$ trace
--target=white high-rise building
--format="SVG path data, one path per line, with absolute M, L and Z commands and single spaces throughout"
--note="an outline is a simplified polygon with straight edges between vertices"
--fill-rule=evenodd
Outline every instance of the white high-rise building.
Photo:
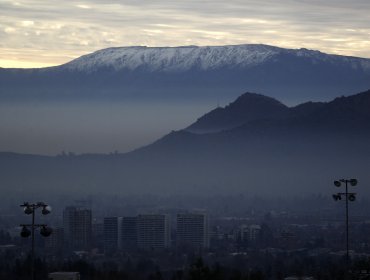
M 170 247 L 170 228 L 169 219 L 167 215 L 155 214 L 150 214 L 146 215 L 139 215 L 137 218 L 137 241 L 139 249 L 151 250 L 164 249 Z
M 181 247 L 182 246 L 186 248 L 193 249 L 200 249 L 209 248 L 209 239 L 208 218 L 205 213 L 186 213 L 182 214 L 177 214 L 177 246 Z

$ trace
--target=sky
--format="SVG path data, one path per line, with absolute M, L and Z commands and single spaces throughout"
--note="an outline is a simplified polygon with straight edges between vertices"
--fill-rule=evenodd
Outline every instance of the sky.
M 166 0 L 125 0 L 121 1 L 99 0 L 82 1 L 30 0 L 0 0 L 0 67 L 18 67 L 23 68 L 42 67 L 62 64 L 80 56 L 103 48 L 125 46 L 155 46 L 216 45 L 260 43 L 289 48 L 308 48 L 330 53 L 370 58 L 370 0 L 364 0 L 235 0 L 195 0 L 182 1 Z

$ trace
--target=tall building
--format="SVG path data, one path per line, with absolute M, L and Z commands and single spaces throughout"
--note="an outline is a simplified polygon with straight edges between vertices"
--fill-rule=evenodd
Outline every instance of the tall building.
M 259 225 L 253 224 L 251 225 L 242 225 L 240 229 L 240 237 L 242 242 L 255 242 L 258 238 L 259 234 L 261 230 L 261 226 Z
M 208 218 L 206 214 L 202 213 L 184 213 L 177 215 L 177 233 L 176 244 L 180 249 L 180 247 L 193 250 L 196 249 L 200 249 L 209 248 L 209 239 Z
M 104 251 L 104 222 L 95 221 L 95 223 L 93 220 L 92 227 L 92 247 L 100 250 Z
M 169 219 L 167 215 L 153 214 L 148 215 L 139 215 L 137 220 L 138 240 L 138 248 L 146 250 L 151 250 L 164 249 L 170 247 L 170 230 Z
M 121 236 L 122 228 L 122 217 L 107 217 L 105 218 L 104 219 L 104 226 L 103 230 L 104 240 L 104 251 L 107 252 L 114 252 L 122 248 L 121 240 L 122 240 Z
M 138 231 L 137 224 L 138 218 L 136 217 L 122 217 L 121 230 L 121 247 L 123 250 L 127 250 L 129 251 L 134 250 L 137 248 L 138 236 Z
M 62 252 L 63 251 L 64 243 L 64 229 L 59 227 L 53 229 L 53 233 L 47 238 L 45 238 L 45 249 L 47 254 L 49 254 L 54 255 Z
M 88 250 L 91 248 L 92 232 L 92 214 L 91 210 L 83 207 L 77 207 L 71 206 L 64 209 L 63 214 L 64 240 L 69 249 L 74 250 Z

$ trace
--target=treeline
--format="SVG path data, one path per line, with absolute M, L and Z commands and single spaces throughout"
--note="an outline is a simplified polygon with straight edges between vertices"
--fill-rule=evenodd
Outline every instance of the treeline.
M 121 265 L 114 261 L 88 262 L 83 260 L 63 261 L 56 261 L 44 260 L 37 258 L 35 261 L 35 279 L 40 280 L 44 280 L 48 279 L 48 273 L 59 271 L 70 271 L 79 272 L 81 276 L 81 280 L 127 280 L 131 279 L 138 280 L 222 280 L 263 280 L 268 279 L 279 280 L 289 276 L 302 277 L 312 277 L 317 280 L 321 280 L 370 279 L 370 275 L 367 275 L 370 270 L 370 258 L 366 259 L 360 259 L 353 262 L 350 268 L 350 273 L 346 274 L 346 264 L 344 259 L 335 260 L 331 258 L 325 259 L 318 259 L 306 258 L 290 260 L 279 259 L 269 260 L 254 267 L 249 267 L 247 263 L 241 263 L 238 268 L 219 263 L 207 264 L 200 258 L 196 259 L 193 263 L 186 267 L 166 269 L 162 269 L 158 266 L 150 259 L 142 259 L 135 264 L 126 259 Z M 14 258 L 9 255 L 3 254 L 0 258 L 0 279 L 25 280 L 30 279 L 31 265 L 31 261 L 30 257 L 20 258 Z

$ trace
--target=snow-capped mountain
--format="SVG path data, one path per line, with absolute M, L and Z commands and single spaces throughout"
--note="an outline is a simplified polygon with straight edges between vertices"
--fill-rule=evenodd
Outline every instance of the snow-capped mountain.
M 350 93 L 370 89 L 370 59 L 333 55 L 306 49 L 286 49 L 264 45 L 232 45 L 205 47 L 190 46 L 182 47 L 126 47 L 105 49 L 83 56 L 61 66 L 38 69 L 0 69 L 0 98 L 14 99 L 58 99 L 101 98 L 153 100 L 159 101 L 163 98 L 175 100 L 206 100 L 213 103 L 218 99 L 227 102 L 244 92 L 262 92 L 291 104 L 312 100 L 328 100 L 340 94 L 346 95 Z
M 92 54 L 83 56 L 65 65 L 66 69 L 84 71 L 94 71 L 101 67 L 112 68 L 116 70 L 120 70 L 124 69 L 128 70 L 145 69 L 153 72 L 157 71 L 166 72 L 183 72 L 195 69 L 200 69 L 204 71 L 211 70 L 220 69 L 224 67 L 234 68 L 251 67 L 260 64 L 278 54 L 282 49 L 274 47 L 262 45 L 241 45 L 237 46 L 226 46 L 204 47 L 191 46 L 177 47 L 161 47 L 157 48 L 151 47 L 127 47 L 103 49 Z
M 93 72 L 100 68 L 110 68 L 116 70 L 132 70 L 143 69 L 153 72 L 184 72 L 196 69 L 204 71 L 221 69 L 225 68 L 234 69 L 250 68 L 271 61 L 278 59 L 278 55 L 290 55 L 310 59 L 313 64 L 322 62 L 326 62 L 334 65 L 347 63 L 355 69 L 362 68 L 366 70 L 370 69 L 370 60 L 366 60 L 359 58 L 330 55 L 315 51 L 305 49 L 291 50 L 265 45 L 232 45 L 228 46 L 201 47 L 195 46 L 173 47 L 132 47 L 112 48 L 100 50 L 91 54 L 83 56 L 64 65 L 65 69 Z

